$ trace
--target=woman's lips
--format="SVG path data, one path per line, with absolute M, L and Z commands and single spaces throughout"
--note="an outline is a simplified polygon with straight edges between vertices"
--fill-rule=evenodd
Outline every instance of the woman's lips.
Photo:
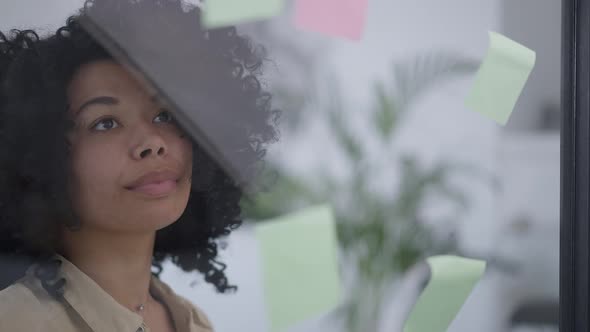
M 139 186 L 132 188 L 129 190 L 138 192 L 152 196 L 163 196 L 169 194 L 176 189 L 177 185 L 177 181 L 173 180 L 168 180 L 164 181 L 155 183 L 151 183 Z

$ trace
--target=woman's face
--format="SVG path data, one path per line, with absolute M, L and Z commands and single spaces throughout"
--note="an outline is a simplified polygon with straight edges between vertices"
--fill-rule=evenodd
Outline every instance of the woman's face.
M 77 215 L 81 218 L 83 226 L 106 232 L 150 232 L 166 227 L 177 220 L 185 210 L 190 193 L 192 169 L 192 144 L 181 128 L 176 125 L 170 112 L 162 108 L 140 83 L 121 66 L 112 61 L 104 60 L 86 64 L 77 71 L 68 87 L 68 98 L 71 106 L 69 111 L 77 126 L 69 135 L 71 146 L 72 178 L 70 192 Z M 153 194 L 129 189 L 130 185 L 148 172 L 167 170 L 177 175 L 178 180 L 166 182 L 158 188 L 168 187 L 168 191 Z

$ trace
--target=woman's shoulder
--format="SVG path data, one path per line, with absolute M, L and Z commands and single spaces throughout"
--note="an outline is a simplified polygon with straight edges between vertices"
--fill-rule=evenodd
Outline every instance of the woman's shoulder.
M 185 300 L 191 308 L 194 319 L 193 320 L 194 322 L 211 331 L 213 331 L 213 327 L 209 319 L 203 310 L 202 310 L 197 306 L 189 301 L 185 299 Z
M 18 309 L 35 309 L 42 305 L 32 289 L 31 289 L 29 280 L 25 277 L 23 277 L 2 290 L 0 290 L 0 316 Z
M 22 330 L 33 331 L 40 330 L 43 323 L 49 320 L 56 311 L 54 307 L 53 301 L 48 301 L 41 297 L 34 287 L 30 287 L 35 283 L 27 277 L 23 277 L 4 289 L 0 291 L 0 331 L 13 331 Z M 48 319 L 39 319 L 43 317 Z
M 207 332 L 208 331 L 213 331 L 213 327 L 208 317 L 203 310 L 196 305 L 185 298 L 179 295 L 178 296 L 185 304 L 190 309 L 193 316 L 192 322 L 196 324 L 201 328 L 205 328 Z
M 197 325 L 202 329 L 206 329 L 203 331 L 213 331 L 213 327 L 209 319 L 202 309 L 189 300 L 183 296 L 177 293 L 165 282 L 156 278 L 155 279 L 156 284 L 166 293 L 174 298 L 174 301 L 186 308 L 191 312 L 192 318 L 192 322 Z

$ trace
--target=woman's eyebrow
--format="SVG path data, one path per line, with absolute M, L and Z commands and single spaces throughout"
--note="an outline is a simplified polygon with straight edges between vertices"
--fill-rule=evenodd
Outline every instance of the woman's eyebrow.
M 91 99 L 87 101 L 81 105 L 76 113 L 76 117 L 89 106 L 94 104 L 111 105 L 117 105 L 120 101 L 116 98 L 108 96 L 100 96 Z
M 166 104 L 162 98 L 157 94 L 153 94 L 150 99 L 152 103 L 157 104 L 155 105 L 165 106 Z

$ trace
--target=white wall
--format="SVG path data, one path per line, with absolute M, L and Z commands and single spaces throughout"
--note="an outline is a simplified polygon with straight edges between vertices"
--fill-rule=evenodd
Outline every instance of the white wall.
M 39 30 L 42 34 L 52 32 L 64 24 L 67 16 L 74 14 L 78 8 L 83 4 L 83 0 L 68 0 L 46 1 L 24 0 L 3 0 L 0 4 L 0 30 L 5 32 L 9 29 L 15 28 L 20 29 L 27 29 L 34 28 Z

